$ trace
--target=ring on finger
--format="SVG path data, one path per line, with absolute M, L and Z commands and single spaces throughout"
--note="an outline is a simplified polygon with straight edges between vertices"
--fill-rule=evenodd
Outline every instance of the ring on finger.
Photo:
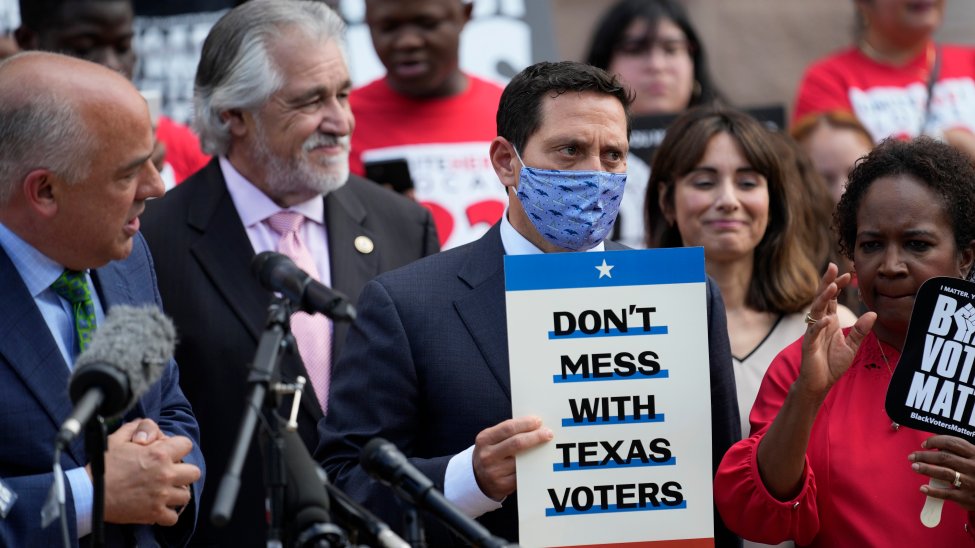
M 812 325 L 816 324 L 818 320 L 812 317 L 811 312 L 810 313 L 806 313 L 805 318 L 804 320 L 806 324 L 811 325 Z
M 959 488 L 961 487 L 961 475 L 959 471 L 954 471 L 954 478 L 953 483 L 954 487 Z

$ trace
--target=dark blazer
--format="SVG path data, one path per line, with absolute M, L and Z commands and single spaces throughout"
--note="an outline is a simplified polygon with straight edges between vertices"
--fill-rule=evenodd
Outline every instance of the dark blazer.
M 413 464 L 442 490 L 448 460 L 473 444 L 479 431 L 511 418 L 510 387 L 502 244 L 498 225 L 478 240 L 378 277 L 367 285 L 360 298 L 358 318 L 348 336 L 347 349 L 333 371 L 328 415 L 320 424 L 321 441 L 315 455 L 337 485 L 399 531 L 403 521 L 393 492 L 370 479 L 358 464 L 360 449 L 378 435 L 397 445 L 410 459 Z M 713 463 L 715 470 L 723 453 L 740 438 L 736 393 L 723 304 L 716 285 L 709 279 L 707 284 L 712 403 Z M 498 537 L 517 540 L 517 496 L 508 497 L 500 509 L 484 515 L 478 520 Z M 461 545 L 429 517 L 425 521 L 429 546 Z M 736 544 L 732 537 L 720 534 L 719 545 Z M 607 250 L 623 247 L 607 241 Z
M 3 310 L 0 320 L 0 441 L 0 476 L 18 495 L 9 515 L 0 521 L 0 546 L 61 546 L 60 527 L 55 523 L 41 530 L 39 513 L 53 480 L 52 467 L 55 435 L 73 409 L 67 390 L 70 372 L 45 321 L 17 270 L 4 250 L 0 246 L 0 300 Z M 161 304 L 147 246 L 141 236 L 135 235 L 132 254 L 125 260 L 113 262 L 92 272 L 93 282 L 106 312 L 116 305 Z M 126 421 L 144 417 L 152 419 L 168 434 L 186 436 L 194 442 L 193 451 L 183 459 L 204 469 L 196 420 L 179 387 L 178 369 L 171 360 L 160 380 L 149 389 L 125 417 Z M 110 545 L 120 545 L 127 540 L 140 539 L 143 543 L 154 535 L 163 545 L 184 545 L 192 532 L 197 511 L 186 510 L 176 526 L 170 528 L 106 525 L 106 539 Z M 79 436 L 61 457 L 62 469 L 67 470 L 87 465 L 83 436 Z M 74 507 L 68 492 L 66 506 L 71 539 L 77 538 Z M 203 483 L 202 477 L 193 487 L 193 501 L 198 500 Z
M 263 546 L 266 535 L 262 459 L 256 443 L 252 445 L 243 473 L 241 489 L 231 522 L 222 530 L 208 522 L 213 501 L 235 441 L 245 403 L 248 369 L 264 326 L 271 296 L 250 273 L 250 263 L 255 254 L 230 196 L 216 157 L 208 165 L 161 198 L 150 202 L 142 219 L 143 230 L 155 259 L 164 309 L 175 321 L 179 338 L 176 355 L 181 370 L 182 386 L 200 421 L 203 450 L 211 467 L 202 502 L 203 517 L 193 541 L 193 545 Z M 431 214 L 421 206 L 367 180 L 352 175 L 346 185 L 324 197 L 332 285 L 355 302 L 364 284 L 376 275 L 440 250 Z M 309 448 L 317 446 L 317 421 L 323 416 L 315 397 L 307 390 L 299 414 L 299 433 Z M 283 359 L 280 372 L 286 380 L 306 373 L 298 355 Z M 349 326 L 335 322 L 333 358 L 339 354 Z M 360 235 L 369 236 L 376 248 L 367 255 L 356 250 L 354 240 Z

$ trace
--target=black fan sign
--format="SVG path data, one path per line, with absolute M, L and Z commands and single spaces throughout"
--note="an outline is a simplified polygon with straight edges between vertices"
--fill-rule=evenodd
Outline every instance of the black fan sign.
M 936 277 L 925 282 L 917 293 L 910 323 L 900 360 L 893 374 L 887 393 L 885 407 L 889 416 L 899 424 L 919 430 L 957 436 L 975 443 L 975 339 L 975 283 L 952 277 Z

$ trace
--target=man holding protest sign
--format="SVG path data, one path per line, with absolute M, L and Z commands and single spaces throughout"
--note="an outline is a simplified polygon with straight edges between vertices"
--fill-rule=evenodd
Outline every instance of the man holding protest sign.
M 401 524 L 401 509 L 387 489 L 370 480 L 358 464 L 359 451 L 371 438 L 382 436 L 395 444 L 468 516 L 477 518 L 494 534 L 513 541 L 517 536 L 514 455 L 550 441 L 553 433 L 535 417 L 511 417 L 511 410 L 503 255 L 618 249 L 620 245 L 604 241 L 616 217 L 615 207 L 595 208 L 585 202 L 583 187 L 595 185 L 617 197 L 624 189 L 629 130 L 627 109 L 630 99 L 618 81 L 598 68 L 571 62 L 535 64 L 518 74 L 503 92 L 497 116 L 499 136 L 490 145 L 491 164 L 508 193 L 509 207 L 502 220 L 479 240 L 378 277 L 366 286 L 359 301 L 359 318 L 350 332 L 346 353 L 334 368 L 329 416 L 318 425 L 322 438 L 316 455 L 339 486 L 396 528 Z M 723 305 L 715 286 L 709 280 L 707 300 L 714 464 L 740 435 L 733 376 Z M 448 531 L 426 520 L 429 545 L 446 546 L 459 543 Z M 716 522 L 716 542 L 721 547 L 737 541 Z

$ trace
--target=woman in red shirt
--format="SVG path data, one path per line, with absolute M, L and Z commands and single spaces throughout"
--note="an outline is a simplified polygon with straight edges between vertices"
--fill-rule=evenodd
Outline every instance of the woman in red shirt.
M 884 410 L 885 395 L 907 333 L 916 292 L 922 283 L 935 276 L 966 277 L 975 260 L 975 193 L 971 193 L 975 170 L 958 150 L 926 137 L 910 141 L 886 140 L 855 167 L 835 215 L 842 251 L 853 261 L 863 301 L 869 309 L 849 330 L 838 327 L 836 295 L 851 282 L 851 274 L 838 275 L 835 265 L 828 267 L 809 313 L 805 336 L 776 356 L 761 386 L 751 414 L 752 435 L 727 451 L 715 479 L 715 502 L 728 527 L 748 539 L 771 543 L 792 539 L 802 546 L 962 546 L 972 544 L 970 513 L 975 507 L 975 446 L 957 437 L 930 434 L 891 423 Z M 928 529 L 918 519 L 926 495 L 947 500 L 939 526 Z M 947 489 L 928 486 L 929 478 L 947 481 Z

